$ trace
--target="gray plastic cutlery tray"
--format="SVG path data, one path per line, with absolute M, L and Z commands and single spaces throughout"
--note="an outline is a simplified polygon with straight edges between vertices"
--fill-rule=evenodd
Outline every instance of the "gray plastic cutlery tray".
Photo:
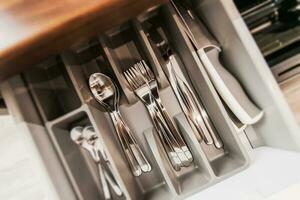
M 114 196 L 114 199 L 183 199 L 233 175 L 245 169 L 250 163 L 248 152 L 233 127 L 227 113 L 206 72 L 196 58 L 191 45 L 178 24 L 174 11 L 171 6 L 167 4 L 108 31 L 104 34 L 57 56 L 52 57 L 2 84 L 2 92 L 9 110 L 14 116 L 22 129 L 30 135 L 45 166 L 47 173 L 58 199 L 71 199 L 94 200 L 103 198 L 96 165 L 85 151 L 72 142 L 70 138 L 70 128 L 79 125 L 92 125 L 103 142 L 110 162 L 116 173 L 116 177 L 124 193 L 122 198 Z M 184 64 L 182 70 L 204 105 L 220 137 L 224 143 L 224 149 L 218 150 L 213 147 L 198 142 L 188 123 L 162 70 L 163 61 L 147 39 L 147 31 L 143 25 L 150 19 L 157 22 L 164 32 L 173 48 Z M 177 172 L 173 170 L 168 160 L 145 107 L 129 88 L 121 72 L 142 59 L 146 61 L 156 76 L 159 83 L 162 102 L 171 115 L 191 150 L 194 157 L 194 164 Z M 111 77 L 117 84 L 121 92 L 120 110 L 142 149 L 151 163 L 153 170 L 138 177 L 134 177 L 130 170 L 117 138 L 112 122 L 108 115 L 92 96 L 88 84 L 88 79 L 91 74 L 97 72 L 101 72 Z M 223 46 L 225 67 L 231 65 L 230 69 L 238 78 L 242 76 L 237 66 L 244 62 L 253 62 L 253 54 L 244 44 L 245 40 L 241 36 L 250 38 L 250 45 L 257 49 L 250 35 L 244 35 L 234 29 L 236 22 L 229 13 L 229 9 L 236 11 L 232 1 L 212 0 L 206 0 L 197 2 L 195 9 L 204 15 L 203 19 Z M 257 132 L 264 132 L 272 130 L 269 123 L 277 121 L 270 116 L 270 122 L 263 122 L 255 127 L 251 127 L 247 130 L 250 140 L 255 137 L 253 145 L 269 143 L 257 136 Z M 269 116 L 286 108 L 284 103 L 279 106 L 275 103 L 269 105 L 275 108 L 270 111 L 261 100 L 256 97 L 254 89 L 246 81 L 242 81 L 250 96 Z M 229 39 L 226 39 L 219 27 L 223 22 L 229 25 L 223 29 Z M 216 12 L 220 15 L 220 22 L 216 22 Z M 282 130 L 289 129 L 282 121 Z M 247 30 L 242 22 L 241 27 L 247 34 Z M 262 55 L 257 51 L 258 59 Z M 231 42 L 232 47 L 227 45 Z M 257 70 L 256 65 L 253 70 Z

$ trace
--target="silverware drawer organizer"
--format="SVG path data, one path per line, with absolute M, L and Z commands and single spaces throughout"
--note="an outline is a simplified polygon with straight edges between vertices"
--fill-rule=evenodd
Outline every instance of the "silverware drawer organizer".
M 170 5 L 165 5 L 111 30 L 102 35 L 37 65 L 20 75 L 16 76 L 2 84 L 2 92 L 8 107 L 22 129 L 36 146 L 37 156 L 41 159 L 45 169 L 44 173 L 50 180 L 55 199 L 71 199 L 94 200 L 103 198 L 95 164 L 88 155 L 71 141 L 69 132 L 71 128 L 77 125 L 92 125 L 103 142 L 110 162 L 116 173 L 116 178 L 119 182 L 124 194 L 122 198 L 114 196 L 114 199 L 183 199 L 233 175 L 245 169 L 250 163 L 248 153 L 232 126 L 227 113 L 206 72 L 197 59 L 191 49 L 191 45 L 178 24 L 174 11 Z M 219 135 L 224 143 L 224 150 L 217 150 L 204 144 L 199 144 L 188 123 L 161 68 L 162 60 L 151 46 L 147 38 L 144 23 L 151 18 L 156 20 L 167 36 L 172 46 L 183 62 L 186 69 L 181 69 L 194 88 L 210 116 Z M 177 172 L 173 170 L 164 153 L 160 142 L 145 108 L 129 89 L 121 72 L 141 59 L 145 60 L 153 70 L 159 82 L 162 100 L 176 123 L 191 150 L 194 157 L 194 164 Z M 246 61 L 252 63 L 254 59 L 250 51 L 242 42 L 249 39 L 260 60 L 260 55 L 243 23 L 241 27 L 247 34 L 242 34 L 235 29 L 236 21 L 232 19 L 232 14 L 228 11 L 234 9 L 233 15 L 239 16 L 236 11 L 233 2 L 224 0 L 205 0 L 197 2 L 199 6 L 195 7 L 217 38 L 223 47 L 225 66 L 231 66 L 230 70 L 239 78 L 243 77 L 242 81 L 253 100 L 265 110 L 266 106 L 256 96 L 253 87 L 249 86 L 248 79 L 239 70 L 240 64 Z M 111 120 L 92 96 L 88 84 L 89 75 L 95 72 L 101 72 L 110 76 L 117 83 L 121 93 L 120 110 L 152 165 L 153 170 L 138 177 L 132 175 L 117 139 Z M 245 132 L 251 136 L 256 138 L 254 142 L 262 144 L 264 140 L 257 139 L 256 135 L 261 129 L 250 126 Z M 271 130 L 268 124 L 260 126 L 265 130 Z M 222 35 L 222 28 L 230 36 Z M 275 104 L 275 111 L 280 110 Z M 267 109 L 267 117 L 271 114 Z M 285 107 L 284 102 L 280 107 Z M 286 127 L 283 123 L 282 130 Z M 240 17 L 236 20 L 240 23 Z M 216 15 L 222 16 L 217 19 Z

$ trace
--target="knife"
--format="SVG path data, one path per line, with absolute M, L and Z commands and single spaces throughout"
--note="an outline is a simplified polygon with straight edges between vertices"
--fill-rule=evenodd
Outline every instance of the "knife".
M 171 2 L 177 13 L 179 18 L 180 25 L 183 30 L 190 40 L 194 47 L 200 60 L 208 74 L 216 90 L 219 94 L 228 107 L 237 118 L 244 124 L 250 125 L 255 123 L 261 119 L 263 115 L 263 111 L 258 108 L 249 98 L 244 91 L 240 84 L 234 76 L 226 70 L 226 69 L 221 63 L 219 59 L 219 55 L 221 51 L 220 45 L 217 42 L 212 36 L 206 28 L 189 7 L 183 0 L 179 1 L 171 0 Z

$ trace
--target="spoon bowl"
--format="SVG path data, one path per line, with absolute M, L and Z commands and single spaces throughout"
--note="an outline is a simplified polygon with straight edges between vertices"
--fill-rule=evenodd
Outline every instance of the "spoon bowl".
M 83 127 L 79 126 L 75 126 L 77 127 L 72 128 L 70 132 L 70 136 L 72 140 L 72 141 L 79 145 L 81 145 L 84 139 L 82 134 L 83 130 Z
M 82 134 L 82 135 L 85 139 L 93 144 L 95 143 L 95 142 L 98 138 L 98 137 L 93 127 L 91 126 L 87 126 L 83 129 Z
M 109 111 L 113 111 L 117 109 L 117 107 L 119 99 L 119 93 L 117 88 L 113 81 L 112 82 L 111 78 L 101 73 L 95 73 L 90 76 L 89 81 L 89 85 L 92 93 L 95 98 L 105 109 Z

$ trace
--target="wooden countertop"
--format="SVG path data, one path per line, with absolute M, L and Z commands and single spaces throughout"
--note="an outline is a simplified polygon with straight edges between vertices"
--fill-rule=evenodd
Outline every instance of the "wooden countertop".
M 167 1 L 168 0 L 0 0 L 0 81 L 29 67 L 33 64 L 53 54 L 55 54 L 74 43 L 81 41 L 98 34 L 111 27 L 127 20 L 135 16 L 144 11 Z

